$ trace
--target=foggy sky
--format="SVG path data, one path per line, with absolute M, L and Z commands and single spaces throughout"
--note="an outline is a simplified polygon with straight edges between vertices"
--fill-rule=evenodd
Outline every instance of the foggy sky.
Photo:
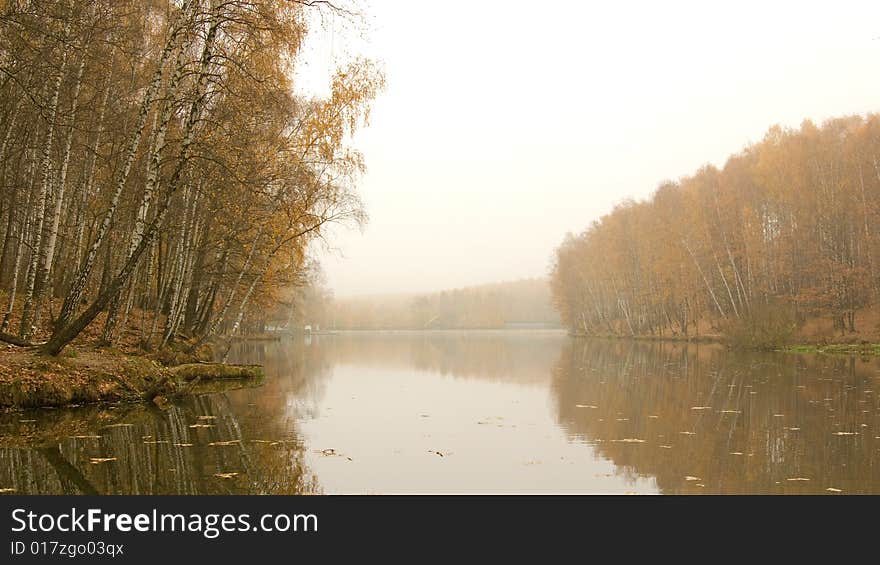
M 727 156 L 758 140 L 773 123 L 797 127 L 805 117 L 817 122 L 842 114 L 871 112 L 880 110 L 880 2 L 612 2 L 520 2 L 485 0 L 463 3 L 373 0 L 366 9 L 371 27 L 368 45 L 345 48 L 341 32 L 326 31 L 315 34 L 324 62 L 344 57 L 347 48 L 365 52 L 383 61 L 388 85 L 374 106 L 371 125 L 356 136 L 355 145 L 364 153 L 369 170 L 359 186 L 370 220 L 363 233 L 353 229 L 335 229 L 331 239 L 335 249 L 316 252 L 337 295 L 436 290 L 546 274 L 554 249 L 568 231 L 579 232 L 626 197 L 646 198 L 662 180 L 688 175 L 707 162 L 722 166 Z

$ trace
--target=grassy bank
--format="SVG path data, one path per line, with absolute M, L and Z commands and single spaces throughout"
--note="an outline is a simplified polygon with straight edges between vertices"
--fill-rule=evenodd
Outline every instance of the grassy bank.
M 734 349 L 738 349 L 792 353 L 832 354 L 868 356 L 880 356 L 880 343 L 872 343 L 864 341 L 855 342 L 851 341 L 835 343 L 820 343 L 816 344 L 804 343 L 789 345 L 738 345 L 724 335 L 707 335 L 679 336 L 641 335 L 587 334 L 580 332 L 571 332 L 571 336 L 577 338 L 602 339 L 663 342 L 686 343 L 711 343 L 722 344 Z
M 121 327 L 112 347 L 102 340 L 103 313 L 57 357 L 42 354 L 40 347 L 23 347 L 6 341 L 11 337 L 7 333 L 0 341 L 0 409 L 42 407 L 56 407 L 83 404 L 129 402 L 154 402 L 161 406 L 166 399 L 172 396 L 248 386 L 260 382 L 262 371 L 259 366 L 246 366 L 211 363 L 213 356 L 211 344 L 207 343 L 195 348 L 192 340 L 181 336 L 159 349 L 144 348 L 142 321 L 146 314 L 134 307 L 126 327 Z M 40 327 L 32 338 L 36 342 L 42 342 L 50 338 L 47 327 Z M 10 326 L 17 329 L 21 312 L 15 308 Z M 47 304 L 47 311 L 57 311 L 61 304 L 56 300 Z
M 54 357 L 41 354 L 38 349 L 9 346 L 0 352 L 0 407 L 17 407 L 62 406 L 100 402 L 151 401 L 161 405 L 168 397 L 191 393 L 213 381 L 253 381 L 262 378 L 262 369 L 258 366 L 227 365 L 207 362 L 193 356 L 184 359 L 181 355 L 158 354 L 149 356 L 145 354 L 130 354 L 119 350 L 86 345 L 67 349 L 62 356 Z M 173 363 L 162 362 L 170 357 L 175 359 Z
M 840 343 L 838 344 L 812 345 L 798 345 L 788 346 L 777 349 L 778 351 L 792 353 L 812 353 L 853 355 L 868 356 L 880 355 L 880 344 L 874 343 Z
M 605 334 L 588 334 L 581 332 L 568 332 L 573 337 L 579 338 L 624 340 L 645 341 L 670 342 L 691 343 L 725 343 L 725 337 L 721 335 L 709 334 L 702 334 L 685 336 L 683 335 L 627 335 Z

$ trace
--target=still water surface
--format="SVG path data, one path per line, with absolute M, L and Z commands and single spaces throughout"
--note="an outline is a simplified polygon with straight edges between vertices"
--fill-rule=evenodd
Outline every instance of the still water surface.
M 315 336 L 310 341 L 248 342 L 236 345 L 231 361 L 264 364 L 268 376 L 262 386 L 184 398 L 166 410 L 138 405 L 0 413 L 0 488 L 22 493 L 780 493 L 880 493 L 880 423 L 876 388 L 880 372 L 877 358 L 783 354 L 733 353 L 717 346 L 572 339 L 555 332 L 453 332 Z

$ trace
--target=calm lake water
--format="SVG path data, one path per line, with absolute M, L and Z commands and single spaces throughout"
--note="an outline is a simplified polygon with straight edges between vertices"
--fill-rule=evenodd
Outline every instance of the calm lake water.
M 263 386 L 184 398 L 166 410 L 138 405 L 0 413 L 0 488 L 22 493 L 760 493 L 880 493 L 880 425 L 878 399 L 880 364 L 876 358 L 782 354 L 732 353 L 718 346 L 572 339 L 555 332 L 452 332 L 446 333 L 342 334 L 276 342 L 248 342 L 236 344 L 230 361 L 265 365 L 267 376 Z

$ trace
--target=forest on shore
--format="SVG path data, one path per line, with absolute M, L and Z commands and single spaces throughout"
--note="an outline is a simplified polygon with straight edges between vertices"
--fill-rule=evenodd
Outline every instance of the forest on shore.
M 556 251 L 551 278 L 553 299 L 566 326 L 577 334 L 622 336 L 691 338 L 697 335 L 723 337 L 742 345 L 773 348 L 800 340 L 831 341 L 877 339 L 878 273 L 880 266 L 880 115 L 835 118 L 818 126 L 808 120 L 795 130 L 774 125 L 761 141 L 730 157 L 722 168 L 707 165 L 688 177 L 662 183 L 647 201 L 626 200 L 581 233 L 568 235 Z
M 366 121 L 371 103 L 383 86 L 382 72 L 370 60 L 354 59 L 330 77 L 329 95 L 318 97 L 296 94 L 295 71 L 305 63 L 302 46 L 315 11 L 340 9 L 339 17 L 355 17 L 329 3 L 300 0 L 151 0 L 36 0 L 28 2 L 0 2 L 0 330 L 0 340 L 21 345 L 41 343 L 42 351 L 56 356 L 86 329 L 106 344 L 115 344 L 125 333 L 143 349 L 154 350 L 184 339 L 196 346 L 218 334 L 232 335 L 274 303 L 281 290 L 301 283 L 308 275 L 307 249 L 333 222 L 361 223 L 365 216 L 354 186 L 365 168 L 361 155 L 351 146 L 351 134 Z
M 300 307 L 294 309 L 299 324 L 319 325 L 323 329 L 352 330 L 417 330 L 470 329 L 535 329 L 560 327 L 559 317 L 552 304 L 548 282 L 543 277 L 479 285 L 425 294 L 397 294 L 336 298 L 329 294 L 313 291 Z

